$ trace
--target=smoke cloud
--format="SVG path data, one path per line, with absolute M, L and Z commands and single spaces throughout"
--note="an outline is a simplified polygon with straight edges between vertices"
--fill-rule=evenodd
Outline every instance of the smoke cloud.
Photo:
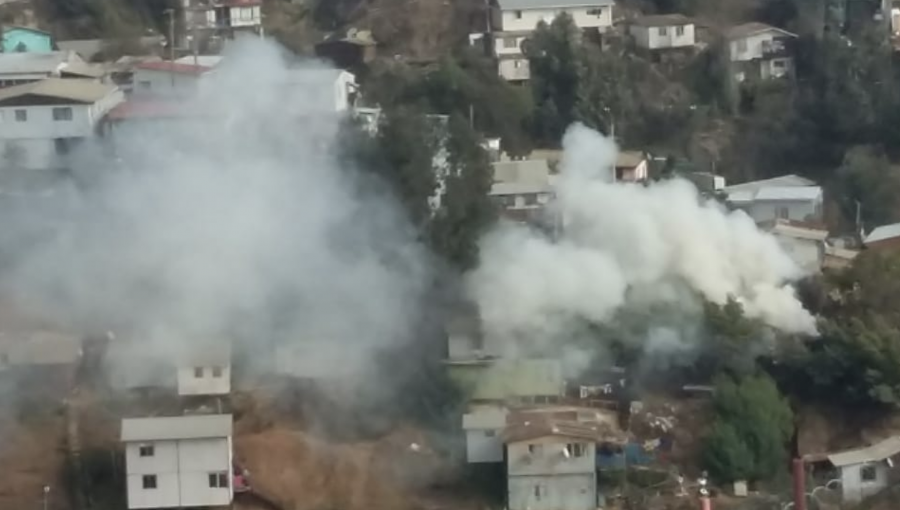
M 409 340 L 429 267 L 410 225 L 383 187 L 339 163 L 340 141 L 337 136 L 341 118 L 332 108 L 335 71 L 314 62 L 296 62 L 272 43 L 249 38 L 232 46 L 222 62 L 183 107 L 191 120 L 121 125 L 111 135 L 116 158 L 104 157 L 111 146 L 86 146 L 79 160 L 96 165 L 79 169 L 84 188 L 69 200 L 21 210 L 6 223 L 2 242 L 4 290 L 80 327 L 124 330 L 134 348 L 119 367 L 123 372 L 157 377 L 151 370 L 138 371 L 156 357 L 167 358 L 188 351 L 215 349 L 232 340 L 252 349 L 261 370 L 273 370 L 279 346 L 302 346 L 297 368 L 361 376 L 377 351 Z M 278 366 L 291 370 L 290 359 Z
M 495 341 L 508 355 L 528 342 L 556 343 L 580 321 L 605 324 L 620 310 L 632 308 L 649 309 L 655 305 L 678 306 L 694 314 L 699 310 L 697 296 L 722 305 L 731 296 L 743 305 L 746 313 L 782 331 L 794 333 L 815 333 L 815 321 L 798 300 L 790 283 L 803 274 L 772 236 L 760 231 L 744 212 L 729 212 L 717 202 L 703 200 L 690 182 L 676 179 L 646 185 L 614 182 L 611 173 L 618 149 L 611 140 L 581 125 L 572 126 L 563 139 L 564 151 L 554 210 L 557 235 L 548 236 L 522 226 L 506 224 L 496 227 L 482 241 L 482 264 L 470 275 L 468 286 L 481 311 L 486 337 Z M 646 347 L 672 346 L 673 351 L 683 351 L 686 342 L 670 329 L 653 330 Z

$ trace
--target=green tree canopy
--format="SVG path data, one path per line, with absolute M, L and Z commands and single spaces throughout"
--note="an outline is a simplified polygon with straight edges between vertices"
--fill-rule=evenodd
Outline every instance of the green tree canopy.
M 758 480 L 768 479 L 784 469 L 788 456 L 786 446 L 793 432 L 793 414 L 787 402 L 783 397 L 772 379 L 766 375 L 754 375 L 739 379 L 724 376 L 716 382 L 713 404 L 715 416 L 712 432 L 706 440 L 703 451 L 703 462 L 714 478 L 720 481 L 732 481 L 741 479 Z

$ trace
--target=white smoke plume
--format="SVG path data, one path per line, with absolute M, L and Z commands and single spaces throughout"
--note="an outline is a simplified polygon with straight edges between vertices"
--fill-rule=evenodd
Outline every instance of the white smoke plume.
M 376 352 L 409 340 L 429 267 L 406 219 L 380 183 L 363 179 L 340 163 L 339 116 L 332 108 L 335 71 L 312 61 L 297 62 L 272 43 L 250 39 L 238 42 L 184 108 L 198 114 L 189 121 L 119 126 L 112 134 L 118 161 L 112 164 L 98 146 L 86 148 L 83 160 L 101 164 L 82 174 L 89 180 L 76 199 L 37 210 L 30 208 L 5 221 L 2 241 L 4 291 L 83 328 L 122 329 L 135 347 L 122 371 L 134 375 L 152 359 L 190 351 L 216 350 L 219 343 L 234 340 L 250 348 L 261 371 L 275 370 L 278 345 L 308 346 L 297 359 L 299 369 L 331 374 L 364 374 Z M 39 225 L 52 225 L 30 243 Z
M 785 332 L 815 333 L 815 321 L 797 299 L 790 282 L 803 275 L 773 237 L 759 230 L 744 212 L 728 212 L 718 203 L 702 200 L 691 183 L 678 179 L 647 185 L 611 182 L 617 148 L 611 140 L 581 125 L 572 126 L 563 139 L 564 152 L 554 213 L 560 226 L 554 239 L 517 225 L 500 225 L 483 239 L 481 265 L 469 276 L 469 287 L 480 307 L 486 338 L 495 339 L 509 352 L 524 342 L 569 330 L 575 319 L 603 323 L 624 307 L 638 303 L 644 308 L 655 303 L 684 303 L 696 312 L 697 308 L 693 294 L 722 305 L 731 296 L 743 304 L 747 314 Z M 665 345 L 671 335 L 654 336 Z

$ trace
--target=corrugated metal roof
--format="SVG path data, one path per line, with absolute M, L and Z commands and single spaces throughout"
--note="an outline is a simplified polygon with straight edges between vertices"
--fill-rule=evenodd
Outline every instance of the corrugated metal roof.
M 735 184 L 725 187 L 725 191 L 728 193 L 739 191 L 755 191 L 764 187 L 774 186 L 779 187 L 811 186 L 815 186 L 816 182 L 806 178 L 793 174 L 788 174 L 782 176 L 766 179 Z
M 783 35 L 791 37 L 797 37 L 796 34 L 787 31 L 764 23 L 756 22 L 752 22 L 734 26 L 726 30 L 726 37 L 729 39 L 739 39 L 748 37 L 755 34 L 767 31 L 776 31 Z
M 492 164 L 494 177 L 495 182 L 512 183 L 518 183 L 529 182 L 546 184 L 550 173 L 550 167 L 548 161 L 544 159 L 529 159 L 525 160 L 519 160 L 499 161 Z
M 538 438 L 551 436 L 581 439 L 594 442 L 608 441 L 613 442 L 624 441 L 622 434 L 612 430 L 609 425 L 597 423 L 582 423 L 571 421 L 562 421 L 537 419 L 507 427 L 502 435 L 505 443 L 514 443 Z
M 755 200 L 762 201 L 770 201 L 811 200 L 819 199 L 822 195 L 822 189 L 817 186 L 776 186 L 774 187 L 764 187 L 758 190 L 755 196 Z
M 231 437 L 233 428 L 232 415 L 206 415 L 136 418 L 127 418 L 122 420 L 120 441 L 127 442 L 163 440 L 218 438 Z
M 900 436 L 892 436 L 873 445 L 866 447 L 828 455 L 827 458 L 833 465 L 837 467 L 873 462 L 882 461 L 890 457 L 900 454 Z
M 635 20 L 634 24 L 638 26 L 651 27 L 659 27 L 680 26 L 694 23 L 691 19 L 681 14 L 666 14 L 664 15 L 655 15 L 643 16 Z
M 604 7 L 614 5 L 614 0 L 497 0 L 501 10 L 518 10 L 541 9 L 552 9 L 582 7 Z
M 49 78 L 39 81 L 0 89 L 0 103 L 9 99 L 30 95 L 57 98 L 79 103 L 89 104 L 100 100 L 115 92 L 117 86 L 99 83 L 91 80 Z
M 615 164 L 616 168 L 632 168 L 636 167 L 645 161 L 645 157 L 643 153 L 636 151 L 620 151 L 617 155 Z
M 30 74 L 37 73 L 49 75 L 56 72 L 62 67 L 69 63 L 78 62 L 84 62 L 74 51 L 54 51 L 56 52 L 34 53 L 0 53 L 0 75 L 11 74 Z
M 872 243 L 889 239 L 900 237 L 900 223 L 880 226 L 876 228 L 866 236 L 863 243 Z

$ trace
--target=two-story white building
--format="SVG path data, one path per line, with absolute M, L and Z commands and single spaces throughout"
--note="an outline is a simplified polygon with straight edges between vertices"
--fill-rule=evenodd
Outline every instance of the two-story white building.
M 6 169 L 48 170 L 66 168 L 68 156 L 78 144 L 96 135 L 98 126 L 109 111 L 124 100 L 122 92 L 115 86 L 88 80 L 52 78 L 0 89 L 0 160 Z
M 695 26 L 692 20 L 680 14 L 644 16 L 635 20 L 630 28 L 630 33 L 637 47 L 647 50 L 662 50 L 692 48 L 696 45 L 695 36 Z
M 132 418 L 122 420 L 121 437 L 125 450 L 128 509 L 228 506 L 233 499 L 232 438 L 232 415 L 194 415 L 189 416 Z
M 742 81 L 754 78 L 763 80 L 782 77 L 790 73 L 793 68 L 793 59 L 791 45 L 798 35 L 757 21 L 732 27 L 726 33 L 726 38 L 728 45 L 728 51 L 733 68 L 733 75 L 736 81 Z
M 536 418 L 509 427 L 502 433 L 506 446 L 506 458 L 508 482 L 508 510 L 595 510 L 598 506 L 597 475 L 597 445 L 608 441 L 619 442 L 603 424 L 548 420 Z
M 523 50 L 523 46 L 541 22 L 549 24 L 558 16 L 564 13 L 570 15 L 576 26 L 585 31 L 599 36 L 612 26 L 613 20 L 612 15 L 614 0 L 496 0 L 490 11 L 490 25 L 488 33 L 484 36 L 489 39 L 489 50 L 497 61 L 499 75 L 509 81 L 518 82 L 529 80 L 530 76 L 528 59 Z

